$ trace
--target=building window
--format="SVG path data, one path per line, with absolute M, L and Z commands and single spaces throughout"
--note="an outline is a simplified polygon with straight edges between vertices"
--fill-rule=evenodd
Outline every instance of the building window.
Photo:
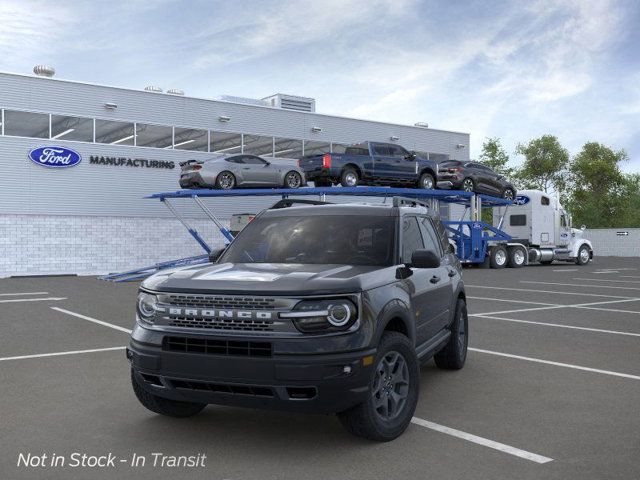
M 243 153 L 264 156 L 273 157 L 273 137 L 267 137 L 263 136 L 251 135 L 244 134 Z
M 97 119 L 95 123 L 95 141 L 98 143 L 134 146 L 134 124 L 132 123 Z
M 300 159 L 303 155 L 303 141 L 299 140 L 282 138 L 274 138 L 274 157 Z
M 205 130 L 189 129 L 176 127 L 174 131 L 174 149 L 208 152 L 208 132 Z
M 304 156 L 316 155 L 320 155 L 325 153 L 329 153 L 331 150 L 331 144 L 328 142 L 311 141 L 305 140 L 304 143 Z
M 56 115 L 51 115 L 51 139 L 58 139 L 74 141 L 93 142 L 93 119 L 87 118 L 76 117 Z
M 160 148 L 171 148 L 173 143 L 173 131 L 172 127 L 158 125 L 137 123 L 136 126 L 136 146 Z
M 220 132 L 210 131 L 210 153 L 230 154 L 241 153 L 242 151 L 242 134 Z
M 49 126 L 50 116 L 47 114 L 43 114 L 8 110 L 4 110 L 4 135 L 49 139 Z

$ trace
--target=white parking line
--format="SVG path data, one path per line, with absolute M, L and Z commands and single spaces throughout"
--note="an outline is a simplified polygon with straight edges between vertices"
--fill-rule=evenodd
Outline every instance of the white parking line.
M 579 271 L 579 269 L 554 269 L 553 272 L 572 272 Z
M 17 356 L 0 358 L 0 361 L 6 361 L 27 359 L 49 357 L 80 354 L 99 352 L 119 350 L 125 349 L 127 347 L 122 346 L 118 347 L 114 347 L 95 349 L 60 352 L 51 353 Z
M 598 369 L 576 365 L 534 358 L 487 350 L 469 347 L 468 350 L 471 351 L 509 358 L 550 365 L 590 372 L 631 379 L 636 380 L 640 380 L 640 376 L 617 372 Z
M 531 289 L 518 288 L 506 287 L 488 286 L 482 285 L 466 285 L 467 287 L 472 288 L 480 288 L 500 290 L 511 291 L 515 291 L 529 293 L 544 293 L 564 295 L 582 296 L 597 297 L 614 298 L 623 299 L 631 299 L 635 301 L 636 297 L 613 295 L 598 294 L 577 292 L 566 292 L 554 291 Z M 578 285 L 572 285 L 575 286 L 580 286 Z
M 503 302 L 515 303 L 528 304 L 537 305 L 550 306 L 555 306 L 558 304 L 538 302 L 518 300 L 506 299 L 497 298 L 481 297 L 468 296 L 465 298 L 470 299 Z
M 620 280 L 605 279 L 597 278 L 599 279 L 587 278 L 573 277 L 572 279 L 574 280 L 587 281 L 606 282 L 623 283 L 631 284 L 640 283 L 640 281 Z
M 522 280 L 518 283 L 535 284 L 551 285 L 570 286 L 577 287 L 600 288 L 610 288 L 628 290 L 640 290 L 640 288 L 636 287 L 628 287 L 605 285 L 592 285 L 561 283 L 554 282 L 532 281 L 526 281 Z
M 60 308 L 56 307 L 49 307 L 56 311 L 70 315 L 94 323 L 114 329 L 120 331 L 130 334 L 132 330 L 116 325 L 96 319 Z
M 417 425 L 455 437 L 480 445 L 490 448 L 521 458 L 532 461 L 536 463 L 543 464 L 553 461 L 553 459 L 517 448 L 482 437 L 477 436 L 469 433 L 448 427 L 413 416 L 411 422 Z
M 68 298 L 60 297 L 45 297 L 47 298 L 43 298 L 21 299 L 6 299 L 0 300 L 0 303 L 12 303 L 27 302 L 48 301 L 56 301 L 65 300 Z
M 473 317 L 518 323 L 538 325 L 545 326 L 562 328 L 580 330 L 601 333 L 629 336 L 640 337 L 640 333 L 625 332 L 612 330 L 599 329 L 593 328 L 551 323 L 516 319 L 499 317 L 490 315 L 475 315 Z
M 48 292 L 22 292 L 18 293 L 0 293 L 0 296 L 15 296 L 34 295 L 47 295 L 50 293 Z
M 621 275 L 620 274 L 620 278 L 633 278 L 640 279 L 640 276 Z
M 559 304 L 551 304 L 545 307 L 540 307 L 521 309 L 506 310 L 500 311 L 473 313 L 468 316 L 478 316 L 495 315 L 509 313 L 529 312 L 534 311 L 546 310 L 564 308 L 582 308 L 614 312 L 623 312 L 636 313 L 632 311 L 593 307 L 595 305 L 603 305 L 615 303 L 622 303 L 640 301 L 640 298 L 627 298 L 627 299 L 585 303 L 565 305 Z
M 485 312 L 479 313 L 469 314 L 469 316 L 479 316 L 499 314 L 510 313 L 526 312 L 546 310 L 564 308 L 570 307 L 567 305 L 552 305 L 554 306 L 537 307 L 533 308 L 519 309 L 507 310 L 491 312 Z

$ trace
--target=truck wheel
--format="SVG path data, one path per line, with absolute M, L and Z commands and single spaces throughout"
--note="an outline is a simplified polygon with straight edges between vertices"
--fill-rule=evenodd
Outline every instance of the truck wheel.
M 507 264 L 508 258 L 507 251 L 504 246 L 499 245 L 491 247 L 490 256 L 490 267 L 495 269 L 499 269 L 504 268 Z
M 231 172 L 227 171 L 222 171 L 224 172 L 219 173 L 216 179 L 215 183 L 216 187 L 223 190 L 232 189 L 236 186 L 236 178 Z
M 195 415 L 202 411 L 206 406 L 206 404 L 176 401 L 164 398 L 154 395 L 145 390 L 139 383 L 134 372 L 131 368 L 131 380 L 133 389 L 136 396 L 142 405 L 151 411 L 162 415 L 180 418 L 190 417 Z
M 386 332 L 382 337 L 374 362 L 375 368 L 371 369 L 370 390 L 367 400 L 363 403 L 337 415 L 345 429 L 354 435 L 377 441 L 389 441 L 395 439 L 405 431 L 413 416 L 418 401 L 420 373 L 418 360 L 413 345 L 407 337 L 397 332 Z
M 461 297 L 457 302 L 454 320 L 451 326 L 451 335 L 445 347 L 434 356 L 435 363 L 440 369 L 459 370 L 464 366 L 466 360 L 468 343 L 468 319 L 466 303 Z
M 342 171 L 341 178 L 341 182 L 340 182 L 343 187 L 354 187 L 358 185 L 359 180 L 358 173 L 352 168 L 346 168 Z
M 525 250 L 521 247 L 508 247 L 508 267 L 513 268 L 520 268 L 524 266 L 526 262 L 526 254 Z
M 433 175 L 432 175 L 428 173 L 423 173 L 425 174 L 422 174 L 419 180 L 418 187 L 422 189 L 434 189 L 435 187 L 435 181 Z
M 578 251 L 578 254 L 576 258 L 575 263 L 578 265 L 585 265 L 589 263 L 590 259 L 590 253 L 589 249 L 586 245 L 582 245 Z

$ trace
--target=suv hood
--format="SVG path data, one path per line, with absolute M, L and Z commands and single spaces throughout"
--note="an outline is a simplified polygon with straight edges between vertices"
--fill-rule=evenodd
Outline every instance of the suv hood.
M 204 266 L 193 266 L 167 272 L 161 272 L 148 278 L 142 283 L 142 287 L 158 291 L 188 293 L 265 294 L 280 295 L 313 295 L 351 293 L 367 290 L 395 281 L 395 267 L 307 264 L 223 263 Z

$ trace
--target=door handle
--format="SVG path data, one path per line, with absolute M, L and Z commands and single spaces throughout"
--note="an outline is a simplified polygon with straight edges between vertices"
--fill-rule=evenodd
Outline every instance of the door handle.
M 454 270 L 449 270 L 448 272 L 448 276 L 450 277 L 454 277 L 456 275 L 456 271 Z
M 430 283 L 435 284 L 439 282 L 440 281 L 440 277 L 434 275 L 430 280 Z
M 244 167 L 241 169 L 246 170 L 250 170 L 250 167 Z

